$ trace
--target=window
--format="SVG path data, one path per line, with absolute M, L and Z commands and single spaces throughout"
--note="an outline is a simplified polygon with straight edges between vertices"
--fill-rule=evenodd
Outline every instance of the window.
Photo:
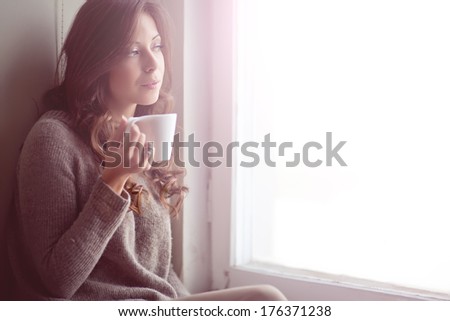
M 213 171 L 213 177 L 222 178 L 221 186 L 212 186 L 212 202 L 216 201 L 228 185 L 222 179 L 228 179 L 231 205 L 222 211 L 215 205 L 213 229 L 213 253 L 218 281 L 224 268 L 231 284 L 240 284 L 239 276 L 242 271 L 255 272 L 245 280 L 259 282 L 268 275 L 332 286 L 340 284 L 357 290 L 345 298 L 352 299 L 364 298 L 363 289 L 383 289 L 382 293 L 450 298 L 450 283 L 446 281 L 450 260 L 446 254 L 450 238 L 446 221 L 450 208 L 448 200 L 450 176 L 446 110 L 449 106 L 450 70 L 448 33 L 450 6 L 442 1 L 420 2 L 388 1 L 365 3 L 354 1 L 316 2 L 248 0 L 235 2 L 235 7 L 227 9 L 234 14 L 234 47 L 227 52 L 235 58 L 225 59 L 219 43 L 215 44 L 215 58 L 234 67 L 234 71 L 216 79 L 216 93 L 228 92 L 232 109 L 225 119 L 223 109 L 217 109 L 226 96 L 216 97 L 214 112 L 220 112 L 220 121 L 229 121 L 230 127 L 215 130 L 212 136 L 244 142 L 259 143 L 248 149 L 254 154 L 236 153 L 233 168 Z M 277 164 L 273 167 L 266 165 L 268 155 L 262 144 L 267 134 L 277 146 L 270 149 L 270 160 Z M 237 164 L 254 160 L 259 155 L 259 164 L 248 169 Z M 285 163 L 294 160 L 296 151 L 301 157 L 298 166 L 288 167 Z M 282 156 L 278 148 L 283 142 L 293 142 Z M 226 251 L 229 247 L 230 256 L 222 260 L 214 250 Z M 337 157 L 326 156 L 342 141 Z M 226 38 L 231 30 L 220 26 L 221 36 Z M 315 299 L 330 299 L 319 291 Z M 215 231 L 229 246 L 216 239 Z M 232 220 L 227 221 L 222 217 L 231 213 Z M 229 228 L 222 234 L 217 226 Z M 227 87 L 226 80 L 232 81 L 233 87 Z M 293 293 L 292 298 L 305 299 Z

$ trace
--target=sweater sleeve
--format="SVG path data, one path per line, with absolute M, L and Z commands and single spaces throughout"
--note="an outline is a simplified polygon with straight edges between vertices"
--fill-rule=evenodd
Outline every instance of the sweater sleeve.
M 177 295 L 177 297 L 182 297 L 190 295 L 190 294 L 184 285 L 178 277 L 173 268 L 171 265 L 168 278 L 168 281 L 173 287 L 176 291 Z
M 77 186 L 74 156 L 79 152 L 73 144 L 73 139 L 69 134 L 69 129 L 55 122 L 40 122 L 31 131 L 23 148 L 18 170 L 19 204 L 21 213 L 19 218 L 24 238 L 24 243 L 30 251 L 33 264 L 44 286 L 52 297 L 69 299 L 87 278 L 100 258 L 108 242 L 122 221 L 129 206 L 129 200 L 118 195 L 98 177 L 94 186 Z M 77 203 L 77 188 L 90 188 L 92 192 L 83 208 L 79 209 Z

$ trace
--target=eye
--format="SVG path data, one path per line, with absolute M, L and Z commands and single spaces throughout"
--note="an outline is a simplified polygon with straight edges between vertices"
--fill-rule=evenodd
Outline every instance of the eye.
M 161 51 L 164 46 L 160 43 L 153 45 L 152 50 L 157 52 Z
M 131 57 L 139 55 L 139 53 L 140 53 L 138 49 L 132 49 L 129 53 L 128 55 Z

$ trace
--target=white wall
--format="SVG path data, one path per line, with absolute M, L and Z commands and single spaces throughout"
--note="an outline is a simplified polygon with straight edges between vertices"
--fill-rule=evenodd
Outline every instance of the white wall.
M 1 41 L 0 50 L 0 145 L 2 149 L 0 161 L 0 282 L 0 300 L 3 296 L 6 282 L 5 277 L 5 223 L 6 215 L 11 209 L 10 205 L 12 197 L 15 167 L 20 147 L 28 131 L 37 118 L 37 110 L 34 103 L 39 100 L 43 92 L 52 84 L 56 60 L 55 33 L 55 1 L 15 0 L 15 1 L 0 1 L 0 37 Z M 36 164 L 37 171 L 40 164 Z
M 183 97 L 184 93 L 183 80 L 183 76 L 184 72 L 183 67 L 183 45 L 184 37 L 183 33 L 184 21 L 184 1 L 178 0 L 164 0 L 162 1 L 171 16 L 173 25 L 172 30 L 173 59 L 172 64 L 173 71 L 172 92 L 175 102 L 174 110 L 177 114 L 177 132 L 182 132 L 184 120 L 183 115 Z M 182 212 L 181 215 L 176 219 L 172 220 L 173 246 L 173 259 L 172 259 L 176 273 L 184 280 L 183 269 L 183 257 L 182 253 L 183 249 L 183 228 L 184 216 Z
M 194 132 L 196 141 L 204 142 L 209 140 L 210 134 L 211 79 L 210 40 L 210 15 L 211 1 L 205 0 L 161 0 L 169 12 L 174 23 L 174 63 L 173 92 L 176 102 L 175 109 L 178 114 L 185 142 L 190 134 Z M 210 220 L 208 202 L 208 191 L 210 172 L 208 168 L 203 167 L 195 168 L 187 164 L 187 174 L 184 180 L 190 191 L 185 201 L 183 214 L 180 219 L 173 224 L 174 240 L 174 246 L 173 259 L 176 271 L 181 277 L 187 288 L 193 293 L 197 293 L 211 290 L 212 282 L 211 273 Z M 196 153 L 196 160 L 200 159 L 200 153 Z M 186 160 L 187 158 L 187 150 L 183 150 Z
M 60 52 L 65 39 L 69 31 L 76 14 L 81 6 L 84 4 L 85 0 L 54 0 L 56 8 L 56 34 L 57 52 Z
M 195 140 L 203 144 L 210 139 L 211 81 L 211 43 L 210 39 L 211 19 L 211 0 L 186 0 L 184 8 L 184 73 L 183 84 L 184 88 L 183 105 L 185 142 L 189 134 L 195 133 Z M 203 292 L 212 289 L 211 266 L 210 207 L 208 203 L 208 192 L 210 176 L 210 170 L 204 166 L 197 168 L 187 165 L 187 175 L 185 181 L 190 190 L 184 209 L 183 240 L 183 271 L 184 281 L 189 290 L 193 293 Z M 201 153 L 197 152 L 194 159 L 201 162 Z M 172 0 L 179 3 L 181 0 Z

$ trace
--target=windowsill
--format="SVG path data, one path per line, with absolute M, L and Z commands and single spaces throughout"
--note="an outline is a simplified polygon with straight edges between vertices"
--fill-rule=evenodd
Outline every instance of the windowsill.
M 339 276 L 323 273 L 279 266 L 266 263 L 255 262 L 242 265 L 234 266 L 229 268 L 229 287 L 247 284 L 259 284 L 263 281 L 277 286 L 291 300 L 332 300 L 334 301 L 385 300 L 450 300 L 450 295 L 443 293 L 438 293 L 379 282 L 343 276 Z

